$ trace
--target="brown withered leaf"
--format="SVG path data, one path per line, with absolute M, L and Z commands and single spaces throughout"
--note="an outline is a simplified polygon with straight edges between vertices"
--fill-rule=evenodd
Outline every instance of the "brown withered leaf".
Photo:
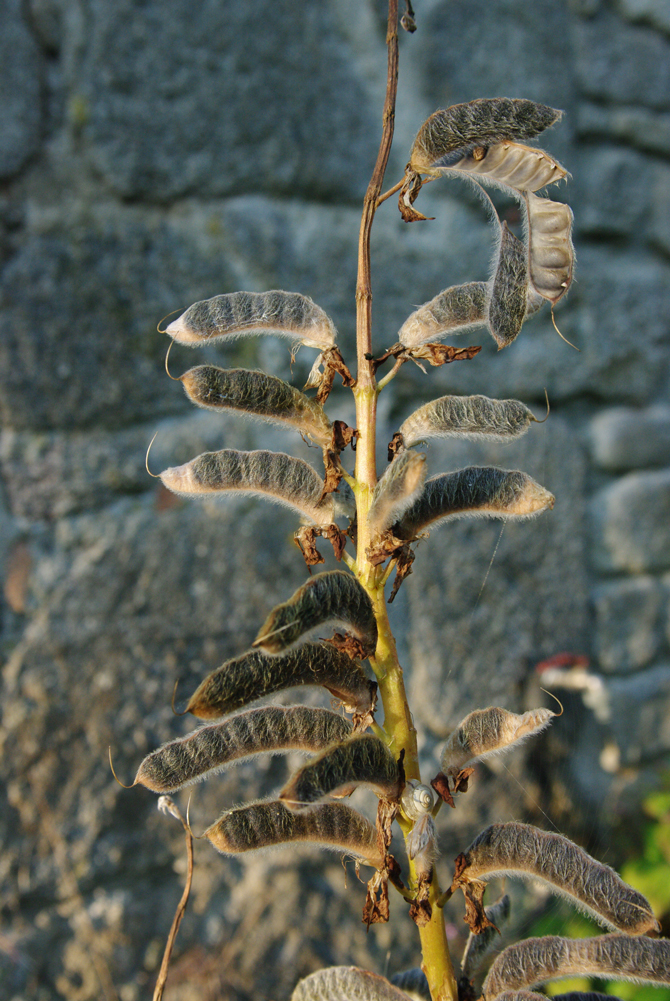
M 388 875 L 384 869 L 376 872 L 367 884 L 367 893 L 362 918 L 363 922 L 367 925 L 368 931 L 371 924 L 389 922 L 389 912 Z
M 458 993 L 458 1001 L 476 1001 L 478 995 L 474 988 L 473 981 L 468 980 L 464 975 L 459 980 L 457 985 Z
M 346 535 L 336 524 L 332 524 L 321 529 L 319 533 L 329 540 L 333 548 L 334 554 L 338 562 L 341 560 L 345 547 Z
M 366 556 L 371 563 L 375 566 L 379 565 L 387 559 L 396 555 L 398 550 L 406 545 L 406 541 L 398 538 L 394 536 L 391 529 L 387 529 L 375 537 L 372 545 L 366 549 Z
M 388 603 L 392 603 L 402 583 L 412 572 L 412 565 L 415 558 L 415 554 L 408 544 L 405 543 L 397 557 L 396 572 L 391 592 L 388 599 Z
M 381 855 L 385 856 L 392 839 L 392 825 L 398 811 L 398 803 L 383 799 L 379 799 L 376 823 L 378 847 Z
M 352 733 L 363 732 L 371 725 L 374 720 L 374 713 L 376 709 L 378 694 L 378 687 L 376 682 L 370 680 L 369 684 L 371 687 L 371 707 L 366 713 L 354 713 L 352 716 Z
M 355 442 L 360 435 L 358 430 L 350 427 L 343 421 L 339 420 L 335 420 L 333 424 L 332 447 L 338 454 L 350 444 Z
M 388 451 L 387 456 L 388 462 L 392 462 L 396 455 L 404 449 L 404 442 L 403 437 L 399 432 L 395 432 L 388 446 Z
M 461 886 L 465 901 L 465 920 L 473 934 L 479 934 L 488 927 L 492 927 L 499 931 L 486 915 L 483 904 L 483 898 L 487 884 L 476 879 Z
M 427 217 L 412 207 L 421 189 L 423 182 L 421 176 L 410 168 L 408 163 L 402 187 L 399 194 L 398 203 L 399 210 L 404 221 L 409 223 L 419 221 L 427 221 L 435 217 Z
M 451 888 L 453 893 L 459 886 L 461 882 L 460 878 L 462 874 L 468 866 L 468 862 L 465 853 L 460 853 L 455 860 L 455 870 Z
M 324 558 L 316 548 L 315 541 L 316 537 L 322 534 L 319 528 L 307 526 L 303 526 L 294 533 L 294 539 L 301 551 L 308 567 L 326 562 Z
M 320 501 L 321 502 L 326 495 L 336 490 L 342 480 L 343 474 L 338 452 L 328 449 L 324 449 L 323 454 L 325 473 L 324 483 Z
M 325 640 L 342 652 L 355 659 L 366 660 L 372 651 L 366 648 L 359 639 L 348 633 L 335 633 L 330 637 Z
M 469 778 L 475 771 L 474 767 L 460 769 L 454 780 L 453 792 L 467 793 L 468 789 Z
M 455 808 L 455 803 L 449 787 L 448 778 L 442 771 L 431 781 L 431 785 L 444 802 L 453 808 Z
M 452 346 L 435 343 L 427 343 L 407 350 L 409 356 L 415 361 L 419 359 L 428 361 L 431 366 L 438 367 L 452 362 L 469 360 L 477 355 L 481 350 L 481 346 L 471 346 L 463 348 L 456 348 Z
M 429 895 L 432 875 L 429 873 L 422 873 L 419 878 L 419 884 L 416 897 L 410 906 L 409 915 L 419 928 L 429 923 L 432 916 L 432 906 L 429 900 Z

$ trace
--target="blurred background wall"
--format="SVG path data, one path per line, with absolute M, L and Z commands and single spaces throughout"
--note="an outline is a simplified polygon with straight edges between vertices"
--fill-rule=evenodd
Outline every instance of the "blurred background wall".
M 107 747 L 126 782 L 149 749 L 193 727 L 169 711 L 173 684 L 180 678 L 179 702 L 208 671 L 247 648 L 268 611 L 306 579 L 290 513 L 249 500 L 212 505 L 180 502 L 145 474 L 143 455 L 154 431 L 153 469 L 175 465 L 209 448 L 270 446 L 319 462 L 299 437 L 194 410 L 162 369 L 167 339 L 155 331 L 162 315 L 221 292 L 282 288 L 308 294 L 333 317 L 350 360 L 353 348 L 355 267 L 359 206 L 376 156 L 386 71 L 384 3 L 379 0 L 202 0 L 5 0 L 0 18 L 0 437 L 2 601 L 0 999 L 138 999 L 149 995 L 185 872 L 182 831 L 142 788 L 123 792 L 109 776 Z M 393 609 L 428 776 L 438 743 L 469 710 L 496 702 L 516 711 L 541 703 L 536 663 L 563 652 L 589 661 L 564 679 L 565 714 L 541 742 L 479 772 L 458 811 L 441 814 L 442 872 L 487 821 L 524 818 L 563 830 L 613 864 L 636 849 L 641 803 L 663 784 L 670 741 L 670 408 L 668 398 L 670 299 L 670 7 L 656 0 L 415 0 L 419 31 L 402 37 L 398 124 L 386 186 L 400 178 L 416 128 L 436 108 L 482 96 L 526 97 L 565 109 L 565 119 L 541 141 L 573 173 L 570 182 L 548 192 L 574 207 L 578 271 L 556 321 L 580 354 L 557 338 L 546 309 L 526 324 L 518 342 L 499 355 L 485 330 L 467 339 L 485 346 L 476 360 L 424 373 L 407 364 L 381 403 L 380 469 L 389 436 L 416 406 L 447 391 L 521 398 L 543 417 L 545 386 L 552 405 L 550 420 L 507 448 L 431 445 L 427 456 L 432 472 L 483 461 L 526 470 L 557 495 L 555 511 L 529 524 L 455 523 L 426 541 Z M 381 972 L 391 949 L 389 972 L 418 962 L 417 940 L 398 901 L 391 924 L 363 932 L 363 888 L 335 857 L 303 849 L 239 864 L 197 842 L 193 900 L 180 934 L 167 998 L 286 999 L 299 975 L 327 963 L 357 963 Z M 407 227 L 390 199 L 379 212 L 373 236 L 374 334 L 378 353 L 390 345 L 409 311 L 452 283 L 487 278 L 494 234 L 480 201 L 461 181 L 445 180 L 425 188 L 419 207 L 436 221 Z M 233 803 L 275 793 L 295 759 L 253 762 L 194 790 L 190 816 L 197 832 Z M 223 364 L 262 368 L 302 385 L 314 355 L 304 347 L 292 367 L 285 341 L 259 337 L 209 355 Z M 336 391 L 327 411 L 353 423 L 350 400 Z M 170 356 L 173 373 L 204 360 L 179 347 Z M 460 905 L 452 905 L 450 935 L 463 938 Z M 514 204 L 497 200 L 511 226 L 520 223 Z

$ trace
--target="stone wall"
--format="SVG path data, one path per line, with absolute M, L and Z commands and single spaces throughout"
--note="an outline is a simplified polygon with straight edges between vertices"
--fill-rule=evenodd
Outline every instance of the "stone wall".
M 289 513 L 248 500 L 214 506 L 183 503 L 162 491 L 143 469 L 146 444 L 158 429 L 150 464 L 159 470 L 216 447 L 271 447 L 314 459 L 300 438 L 191 410 L 178 385 L 166 379 L 158 318 L 201 298 L 238 289 L 284 288 L 308 294 L 332 316 L 352 357 L 358 208 L 376 155 L 385 80 L 384 5 L 380 0 L 205 2 L 173 0 L 5 0 L 0 31 L 0 414 L 0 556 L 4 565 L 2 715 L 0 999 L 140 999 L 150 990 L 181 887 L 185 865 L 181 830 L 144 790 L 123 791 L 110 779 L 107 748 L 126 782 L 147 750 L 192 727 L 169 712 L 173 684 L 185 694 L 206 672 L 247 647 L 268 611 L 306 578 Z M 482 768 L 460 811 L 441 819 L 444 870 L 485 821 L 526 815 L 603 844 L 655 783 L 670 751 L 670 340 L 670 8 L 663 0 L 417 0 L 418 33 L 401 37 L 400 98 L 388 185 L 401 175 L 414 132 L 434 108 L 481 96 L 529 97 L 567 110 L 543 143 L 574 175 L 557 193 L 574 207 L 578 276 L 556 322 L 580 354 L 559 340 L 545 311 L 529 321 L 517 343 L 500 355 L 488 341 L 476 360 L 423 374 L 407 364 L 381 402 L 384 441 L 416 405 L 447 391 L 518 397 L 542 413 L 546 386 L 552 406 L 550 420 L 508 448 L 431 445 L 427 455 L 433 472 L 481 460 L 526 469 L 558 496 L 554 512 L 524 526 L 465 521 L 441 530 L 419 547 L 415 570 L 393 606 L 415 718 L 428 762 L 437 741 L 469 710 L 499 701 L 515 711 L 539 703 L 537 662 L 562 652 L 589 658 L 589 667 L 561 677 L 567 710 L 546 739 L 501 767 Z M 192 905 L 180 932 L 168 998 L 286 999 L 297 977 L 325 963 L 357 963 L 380 971 L 392 949 L 391 971 L 417 963 L 416 940 L 402 907 L 366 937 L 359 918 L 363 890 L 336 858 L 302 850 L 245 863 L 221 859 L 199 843 Z M 388 347 L 410 310 L 450 284 L 487 276 L 493 235 L 480 201 L 462 182 L 450 179 L 424 189 L 420 207 L 436 221 L 406 227 L 390 200 L 379 212 L 373 237 L 375 347 Z M 295 760 L 251 763 L 194 790 L 190 814 L 196 831 L 233 803 L 274 793 Z M 292 366 L 286 346 L 271 338 L 242 342 L 216 355 L 225 365 L 259 366 L 302 385 L 312 359 L 304 348 Z M 353 422 L 350 400 L 337 391 L 328 413 Z M 194 357 L 181 348 L 170 356 L 173 372 L 187 367 Z M 502 199 L 499 208 L 513 226 L 516 208 Z M 454 907 L 452 935 L 461 936 L 460 914 Z

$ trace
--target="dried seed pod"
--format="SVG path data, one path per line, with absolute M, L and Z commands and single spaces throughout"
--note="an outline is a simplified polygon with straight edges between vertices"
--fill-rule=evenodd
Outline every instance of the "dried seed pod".
M 401 798 L 401 806 L 403 811 L 408 818 L 415 821 L 431 812 L 435 804 L 435 795 L 432 788 L 415 780 L 407 780 Z
M 344 571 L 328 571 L 312 577 L 287 601 L 275 607 L 263 624 L 253 645 L 271 654 L 281 653 L 317 628 L 327 623 L 342 624 L 355 635 L 368 655 L 375 650 L 377 639 L 377 627 L 371 600 L 356 578 Z
M 155 792 L 172 792 L 260 753 L 278 753 L 290 750 L 318 751 L 351 735 L 351 722 L 330 710 L 300 706 L 287 707 L 267 706 L 238 714 L 221 723 L 201 727 L 185 737 L 169 742 L 147 756 L 139 767 L 134 784 L 141 784 Z
M 560 119 L 563 112 L 528 100 L 503 98 L 476 100 L 437 111 L 422 126 L 414 142 L 410 156 L 410 167 L 420 173 L 430 172 L 433 168 L 450 166 L 455 153 L 460 157 L 478 147 L 487 147 L 508 140 L 527 140 L 533 138 Z
M 335 346 L 336 331 L 332 322 L 325 312 L 306 296 L 274 289 L 265 293 L 238 292 L 216 296 L 207 300 L 194 303 L 179 317 L 168 325 L 166 332 L 177 341 L 193 346 L 223 337 L 230 341 L 241 336 L 259 333 L 271 333 L 289 337 L 308 346 L 324 350 Z
M 510 344 L 519 335 L 527 310 L 528 282 L 528 265 L 525 247 L 508 228 L 506 221 L 501 228 L 501 235 L 495 272 L 492 280 L 488 311 L 488 323 L 491 334 L 500 349 Z
M 397 799 L 400 793 L 401 774 L 397 761 L 388 747 L 375 734 L 363 733 L 331 747 L 318 754 L 292 776 L 280 793 L 280 799 L 294 810 L 299 810 L 329 795 L 347 795 L 359 786 L 371 787 L 383 797 L 390 800 Z
M 592 938 L 570 939 L 553 936 L 529 939 L 506 948 L 496 959 L 492 965 L 482 987 L 483 1001 L 492 1001 L 505 991 L 526 989 L 554 979 L 579 975 L 595 976 L 599 978 L 665 985 L 670 984 L 670 940 L 614 934 L 608 934 Z
M 461 962 L 461 975 L 468 980 L 472 980 L 486 958 L 494 947 L 499 937 L 499 929 L 509 918 L 511 907 L 509 896 L 505 894 L 492 904 L 484 908 L 486 916 L 491 924 L 482 931 L 477 934 L 471 932 L 466 943 Z
M 383 977 L 355 967 L 331 967 L 317 971 L 299 982 L 291 996 L 290 1001 L 343 1001 L 347 999 L 354 1001 L 408 1001 L 408 996 Z
M 368 518 L 371 534 L 381 533 L 401 518 L 404 513 L 417 499 L 423 488 L 426 475 L 426 463 L 424 455 L 413 452 L 404 452 L 389 465 L 374 489 Z
M 525 194 L 528 216 L 529 258 L 530 279 L 534 288 L 540 296 L 554 304 L 568 291 L 572 280 L 574 261 L 574 250 L 571 237 L 573 217 L 571 209 L 567 205 L 536 196 L 531 191 Z
M 401 426 L 399 431 L 407 448 L 429 438 L 457 435 L 476 438 L 481 437 L 509 440 L 523 435 L 535 419 L 529 408 L 518 400 L 495 400 L 478 395 L 466 397 L 447 396 L 431 401 L 412 413 Z
M 314 469 L 305 461 L 285 454 L 264 450 L 246 452 L 228 449 L 215 452 L 206 452 L 187 463 L 177 467 L 170 467 L 160 474 L 163 484 L 175 493 L 188 496 L 221 494 L 227 491 L 252 493 L 297 511 L 311 522 L 320 526 L 330 525 L 339 515 L 354 516 L 351 502 L 344 494 L 332 493 L 323 496 L 323 482 Z
M 219 410 L 232 409 L 274 423 L 289 424 L 324 447 L 329 447 L 332 439 L 332 425 L 321 406 L 294 387 L 280 379 L 261 372 L 242 369 L 223 369 L 209 364 L 192 368 L 180 377 L 186 393 L 194 403 L 208 409 Z
M 422 494 L 392 531 L 400 538 L 413 539 L 428 526 L 449 518 L 460 517 L 529 518 L 553 506 L 555 497 L 524 472 L 504 470 L 493 467 L 468 467 L 451 473 L 441 474 L 426 481 Z
M 322 804 L 311 810 L 298 813 L 291 811 L 280 801 L 255 803 L 226 812 L 204 832 L 204 836 L 223 854 L 235 854 L 304 842 L 312 842 L 323 847 L 350 855 L 376 868 L 380 868 L 383 861 L 378 847 L 376 829 L 365 817 L 343 804 Z
M 403 991 L 414 1001 L 431 1001 L 431 995 L 427 979 L 421 968 L 415 968 L 395 974 L 391 977 L 391 983 Z
M 454 884 L 461 885 L 476 880 L 486 881 L 502 874 L 540 880 L 590 914 L 603 926 L 625 932 L 629 935 L 641 935 L 660 929 L 648 902 L 643 895 L 629 886 L 610 868 L 594 859 L 578 846 L 561 835 L 542 831 L 532 826 L 515 822 L 491 825 L 477 837 L 470 847 L 459 859 Z
M 421 345 L 441 338 L 449 334 L 461 334 L 472 328 L 487 324 L 487 315 L 489 288 L 486 282 L 473 282 L 462 285 L 450 287 L 412 313 L 399 330 L 398 341 L 407 348 L 415 348 Z
M 201 719 L 219 718 L 245 706 L 259 698 L 302 685 L 321 686 L 343 702 L 347 711 L 364 714 L 373 710 L 376 697 L 376 683 L 367 679 L 361 665 L 329 644 L 307 643 L 279 657 L 267 655 L 258 651 L 252 651 L 238 658 L 228 661 L 204 679 L 190 699 L 186 711 Z
M 518 198 L 522 192 L 534 191 L 564 179 L 567 175 L 567 170 L 557 161 L 542 150 L 514 143 L 505 142 L 488 147 L 479 146 L 456 162 L 439 171 L 458 171 L 471 180 L 478 180 L 502 188 Z
M 524 740 L 531 735 L 541 732 L 557 714 L 545 707 L 518 715 L 499 707 L 489 707 L 485 709 L 474 711 L 465 717 L 449 737 L 442 752 L 441 761 L 442 770 L 450 777 L 455 777 L 462 768 L 472 761 L 494 755 Z

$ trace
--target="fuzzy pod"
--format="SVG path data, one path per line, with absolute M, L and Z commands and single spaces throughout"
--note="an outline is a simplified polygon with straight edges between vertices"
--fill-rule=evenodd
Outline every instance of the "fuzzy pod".
M 400 329 L 398 336 L 399 341 L 405 348 L 414 348 L 426 343 L 439 339 L 449 334 L 461 334 L 473 328 L 487 324 L 487 315 L 489 290 L 486 282 L 471 282 L 463 285 L 449 287 L 434 298 L 420 307 L 411 314 Z
M 342 702 L 348 711 L 364 714 L 373 709 L 376 696 L 376 683 L 367 679 L 361 665 L 347 655 L 329 644 L 307 643 L 279 657 L 267 655 L 258 651 L 251 651 L 238 658 L 228 661 L 204 679 L 190 699 L 186 711 L 201 719 L 216 719 L 235 711 L 263 697 L 298 686 L 322 686 Z
M 524 472 L 504 470 L 493 467 L 468 467 L 451 473 L 441 474 L 426 481 L 422 494 L 393 530 L 395 535 L 404 539 L 412 539 L 428 527 L 449 518 L 462 517 L 529 518 L 553 507 L 555 497 Z
M 289 845 L 299 842 L 309 842 L 350 855 L 376 868 L 381 868 L 382 860 L 377 842 L 376 828 L 365 818 L 354 810 L 342 804 L 323 804 L 311 810 L 300 813 L 291 812 L 281 801 L 255 803 L 226 812 L 204 832 L 204 836 L 223 854 L 238 854 L 262 849 Z
M 368 515 L 368 523 L 372 534 L 380 533 L 392 526 L 417 499 L 423 489 L 426 476 L 426 466 L 425 455 L 407 451 L 399 455 L 388 467 L 375 487 Z
M 324 750 L 313 758 L 291 777 L 280 793 L 280 799 L 292 809 L 298 811 L 330 795 L 347 795 L 359 786 L 371 787 L 384 798 L 394 800 L 399 796 L 401 777 L 399 766 L 389 747 L 373 734 L 363 733 Z
M 270 333 L 289 337 L 308 346 L 323 350 L 334 347 L 336 339 L 336 331 L 330 317 L 308 297 L 279 290 L 272 290 L 264 293 L 238 292 L 221 295 L 193 304 L 166 328 L 166 332 L 178 342 L 193 346 L 224 337 L 228 340 L 251 334 Z
M 354 967 L 331 967 L 317 971 L 299 982 L 291 996 L 290 1001 L 409 1001 L 409 996 L 382 976 Z
M 324 572 L 311 577 L 289 600 L 275 607 L 264 622 L 253 645 L 270 654 L 280 654 L 316 629 L 328 623 L 341 624 L 356 636 L 368 655 L 375 651 L 377 640 L 377 626 L 371 600 L 356 578 L 347 572 L 338 570 Z
M 158 793 L 172 792 L 260 753 L 276 754 L 294 749 L 313 752 L 319 751 L 335 742 L 344 740 L 351 735 L 351 722 L 330 710 L 298 706 L 288 707 L 268 706 L 235 715 L 221 723 L 201 727 L 187 736 L 165 744 L 143 759 L 134 781 Z
M 501 236 L 494 276 L 491 281 L 491 288 L 488 309 L 488 321 L 489 329 L 498 346 L 499 350 L 513 342 L 521 330 L 527 310 L 528 274 L 528 263 L 525 245 L 508 229 L 506 221 L 501 228 Z
M 262 372 L 242 369 L 224 369 L 211 365 L 204 365 L 190 369 L 180 377 L 186 393 L 193 402 L 202 407 L 218 411 L 232 409 L 272 423 L 289 424 L 324 447 L 328 447 L 332 439 L 332 425 L 321 406 L 296 388 L 280 379 Z
M 504 875 L 540 880 L 590 914 L 603 926 L 637 936 L 659 930 L 659 926 L 645 897 L 628 885 L 609 867 L 595 860 L 581 848 L 562 835 L 542 831 L 530 825 L 514 822 L 490 825 L 478 836 L 462 857 L 454 883 L 459 885 L 476 880 L 484 881 Z
M 439 173 L 458 172 L 470 180 L 484 182 L 500 188 L 519 198 L 527 191 L 533 192 L 563 179 L 567 176 L 567 170 L 557 161 L 542 150 L 510 142 L 505 142 L 488 147 L 480 146 L 445 168 L 439 168 Z
M 553 1001 L 621 1001 L 611 994 L 604 994 L 592 991 L 582 992 L 578 991 L 575 991 L 552 996 Z M 546 1001 L 547 995 L 531 991 L 521 990 L 523 991 L 505 991 L 497 997 L 497 1001 Z
M 335 492 L 323 496 L 323 482 L 313 467 L 303 460 L 286 454 L 263 450 L 246 452 L 230 449 L 226 449 L 216 452 L 207 452 L 178 467 L 170 467 L 159 475 L 165 487 L 178 494 L 188 496 L 218 495 L 229 491 L 250 493 L 297 511 L 310 522 L 319 526 L 331 525 L 339 515 L 353 516 L 353 508 L 346 496 Z
M 518 400 L 494 400 L 484 396 L 445 396 L 429 402 L 411 414 L 400 427 L 399 431 L 407 448 L 429 438 L 457 435 L 474 438 L 482 437 L 509 440 L 522 436 L 535 419 L 530 409 Z
M 499 707 L 489 707 L 485 709 L 474 711 L 465 717 L 449 737 L 444 747 L 441 758 L 441 767 L 446 775 L 453 777 L 470 762 L 496 754 L 542 731 L 557 714 L 547 708 L 541 708 L 518 715 Z
M 414 861 L 416 871 L 419 876 L 429 873 L 438 855 L 436 826 L 432 817 L 428 814 L 418 819 L 406 839 L 406 846 L 409 859 Z
M 394 974 L 391 978 L 391 983 L 403 991 L 414 1001 L 431 1001 L 431 997 L 430 990 L 426 976 L 420 968 L 412 968 L 412 969 Z
M 499 928 L 508 921 L 511 910 L 510 896 L 504 894 L 492 904 L 484 908 L 485 914 L 491 924 L 482 931 L 476 934 L 471 932 L 468 937 L 461 961 L 461 974 L 468 980 L 472 980 L 485 960 L 499 940 Z
M 410 155 L 410 166 L 415 172 L 424 173 L 440 167 L 450 166 L 455 154 L 461 155 L 477 147 L 495 145 L 507 140 L 527 140 L 533 138 L 559 120 L 562 114 L 559 110 L 524 99 L 494 98 L 475 100 L 437 111 L 423 124 L 416 137 Z
M 567 205 L 536 196 L 531 191 L 525 195 L 528 217 L 529 261 L 530 279 L 534 288 L 541 297 L 555 304 L 566 294 L 572 281 L 574 262 L 574 250 L 571 237 L 573 218 L 573 213 Z
M 483 1001 L 493 1001 L 506 991 L 524 990 L 558 978 L 584 975 L 607 979 L 664 985 L 670 984 L 670 940 L 614 934 L 608 934 L 593 938 L 571 939 L 554 936 L 532 938 L 508 947 L 500 953 L 492 965 L 482 987 Z

